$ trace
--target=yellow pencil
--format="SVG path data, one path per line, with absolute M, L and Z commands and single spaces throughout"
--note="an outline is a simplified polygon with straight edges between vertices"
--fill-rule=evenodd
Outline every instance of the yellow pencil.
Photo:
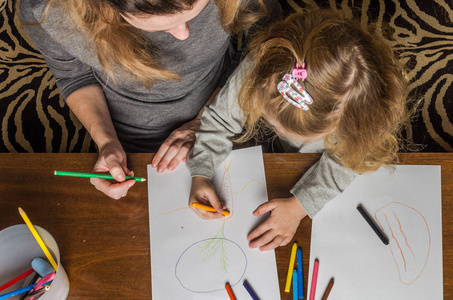
M 49 261 L 55 270 L 56 272 L 58 267 L 55 261 L 44 243 L 36 230 L 26 214 L 23 210 L 23 209 L 19 207 L 19 211 L 21 216 L 25 222 L 34 237 L 43 251 Z
M 217 212 L 216 209 L 210 206 L 204 205 L 199 203 L 193 202 L 192 205 L 193 206 L 197 208 L 198 208 L 211 212 Z M 230 212 L 224 210 L 221 214 L 225 216 L 229 216 L 230 214 Z
M 290 292 L 290 290 L 292 279 L 292 275 L 293 273 L 296 256 L 297 248 L 297 243 L 294 243 L 292 247 L 288 271 L 286 284 L 285 287 L 285 292 Z

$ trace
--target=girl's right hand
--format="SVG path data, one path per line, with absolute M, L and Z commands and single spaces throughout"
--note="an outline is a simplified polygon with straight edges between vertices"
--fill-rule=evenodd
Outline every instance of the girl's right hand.
M 192 178 L 192 183 L 189 201 L 189 207 L 199 216 L 204 219 L 222 219 L 225 217 L 221 214 L 226 207 L 225 205 L 220 202 L 215 192 L 215 189 L 210 180 L 204 177 L 200 176 L 196 176 Z M 215 208 L 217 212 L 210 212 L 200 209 L 196 208 L 191 204 L 195 202 L 202 204 L 211 206 Z
M 93 169 L 93 173 L 109 173 L 116 179 L 114 181 L 96 178 L 90 178 L 90 182 L 100 191 L 112 198 L 116 200 L 126 196 L 129 189 L 131 187 L 135 184 L 135 180 L 125 180 L 125 176 L 134 176 L 134 173 L 127 168 L 127 162 L 126 155 L 119 141 L 104 145 L 100 150 L 98 159 Z

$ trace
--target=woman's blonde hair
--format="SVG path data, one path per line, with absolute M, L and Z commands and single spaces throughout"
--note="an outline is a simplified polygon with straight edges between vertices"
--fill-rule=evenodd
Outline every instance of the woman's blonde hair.
M 368 172 L 397 161 L 398 135 L 407 117 L 406 101 L 408 88 L 403 68 L 397 61 L 391 48 L 384 40 L 359 24 L 345 18 L 330 10 L 317 10 L 309 12 L 293 14 L 283 21 L 275 24 L 265 31 L 257 35 L 249 47 L 252 64 L 239 95 L 239 104 L 244 113 L 246 120 L 244 134 L 236 140 L 243 142 L 256 134 L 266 117 L 276 120 L 286 131 L 304 137 L 323 136 L 327 152 L 343 165 L 358 172 Z M 297 108 L 284 99 L 277 90 L 277 83 L 296 66 L 296 62 L 300 65 L 305 64 L 308 74 L 304 82 L 298 80 L 314 100 L 307 111 Z
M 156 59 L 158 55 L 157 50 L 152 48 L 147 42 L 142 32 L 125 21 L 121 14 L 141 15 L 145 14 L 160 15 L 171 15 L 186 10 L 191 9 L 198 0 L 63 0 L 50 0 L 47 6 L 44 19 L 50 6 L 57 5 L 63 7 L 77 26 L 86 32 L 95 45 L 99 61 L 111 79 L 115 80 L 118 71 L 150 87 L 154 82 L 162 80 L 179 80 L 179 74 L 166 70 L 159 65 Z M 221 24 L 228 33 L 234 33 L 247 28 L 266 14 L 266 9 L 262 0 L 217 0 L 216 3 L 219 9 Z

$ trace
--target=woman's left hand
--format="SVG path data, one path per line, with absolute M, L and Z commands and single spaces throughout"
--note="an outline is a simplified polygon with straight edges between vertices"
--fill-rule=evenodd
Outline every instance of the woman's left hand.
M 173 171 L 181 162 L 185 162 L 188 154 L 195 142 L 195 133 L 198 129 L 201 123 L 201 119 L 204 109 L 203 107 L 195 119 L 186 123 L 172 132 L 168 138 L 163 143 L 154 157 L 151 164 L 153 168 L 157 168 L 157 173 L 162 173 L 166 170 Z M 220 90 L 220 88 L 216 88 L 208 100 L 205 105 L 209 105 L 213 101 Z
M 180 163 L 185 161 L 190 150 L 193 146 L 196 138 L 195 133 L 200 125 L 200 118 L 197 117 L 193 120 L 186 123 L 172 132 L 168 138 L 164 141 L 155 155 L 152 161 L 152 167 L 157 168 L 157 173 L 162 173 L 167 169 L 170 171 L 174 170 Z
M 301 221 L 307 214 L 305 210 L 296 197 L 294 197 L 286 198 L 273 199 L 259 206 L 253 213 L 254 216 L 260 216 L 267 212 L 271 212 L 269 218 L 261 224 L 247 236 L 250 248 L 255 248 L 259 247 L 260 252 L 274 249 L 278 247 L 287 245 L 292 239 Z

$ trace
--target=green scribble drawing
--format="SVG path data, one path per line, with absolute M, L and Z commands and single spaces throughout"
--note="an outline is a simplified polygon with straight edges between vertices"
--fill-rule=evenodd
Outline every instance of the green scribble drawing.
M 225 221 L 233 216 L 234 209 L 234 195 L 238 194 L 245 190 L 248 185 L 253 182 L 257 182 L 266 189 L 265 185 L 256 179 L 253 179 L 246 183 L 242 189 L 237 192 L 233 193 L 231 179 L 229 172 L 229 170 L 232 164 L 232 159 L 227 166 L 227 161 L 224 161 L 224 169 L 225 169 L 218 193 L 220 199 L 227 204 L 228 208 L 230 211 L 230 216 L 225 218 L 220 229 L 214 237 L 202 243 L 199 247 L 198 251 L 204 254 L 203 261 L 216 259 L 219 255 L 219 267 L 226 275 L 228 273 L 227 241 L 225 235 Z
M 225 234 L 224 235 L 225 220 L 220 229 L 215 236 L 211 239 L 203 243 L 199 246 L 199 250 L 204 254 L 203 261 L 211 259 L 218 253 L 220 256 L 220 268 L 226 275 L 228 272 L 228 259 L 227 254 Z

